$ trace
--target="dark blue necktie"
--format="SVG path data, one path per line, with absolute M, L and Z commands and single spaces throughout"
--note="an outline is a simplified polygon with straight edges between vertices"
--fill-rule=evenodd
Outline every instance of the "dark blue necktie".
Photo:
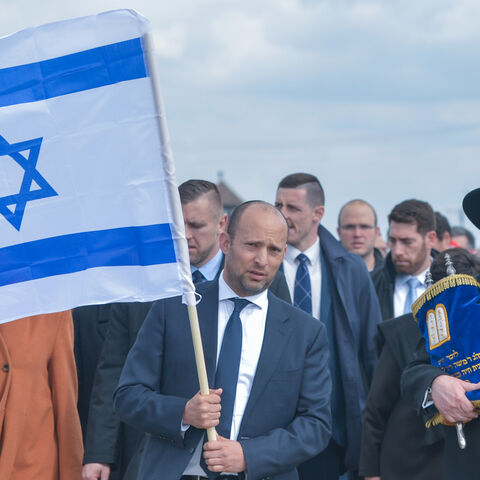
M 207 280 L 203 274 L 197 268 L 192 274 L 192 279 L 194 284 L 198 284 L 203 282 Z
M 215 381 L 215 387 L 224 389 L 221 398 L 221 413 L 220 422 L 217 428 L 218 433 L 229 440 L 238 379 L 242 345 L 242 326 L 240 317 L 240 313 L 245 306 L 250 303 L 248 300 L 240 298 L 233 298 L 234 305 L 234 309 L 229 319 L 225 329 L 220 354 L 218 360 Z
M 311 315 L 312 313 L 312 300 L 311 283 L 308 268 L 308 257 L 302 253 L 296 257 L 299 261 L 295 278 L 294 293 L 294 306 L 298 307 Z

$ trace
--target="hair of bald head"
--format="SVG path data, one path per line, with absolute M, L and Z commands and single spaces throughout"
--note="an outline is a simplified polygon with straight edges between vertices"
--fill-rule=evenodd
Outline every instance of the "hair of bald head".
M 285 226 L 285 235 L 287 235 L 288 227 L 285 219 L 283 216 L 274 206 L 267 202 L 259 200 L 251 200 L 253 201 L 248 201 L 241 204 L 235 208 L 230 217 L 227 230 L 228 235 L 233 239 L 234 237 L 240 221 L 245 211 L 252 207 L 259 207 L 266 211 L 268 211 L 280 219 Z
M 213 208 L 213 212 L 215 216 L 219 216 L 223 210 L 223 205 L 219 191 L 216 185 L 210 181 L 198 179 L 190 179 L 183 183 L 178 188 L 182 206 L 198 199 L 203 195 L 207 195 Z
M 344 209 L 349 206 L 356 205 L 363 205 L 369 207 L 372 212 L 374 216 L 374 226 L 376 227 L 378 222 L 377 221 L 377 215 L 375 210 L 370 203 L 367 202 L 361 199 L 353 199 L 342 206 L 338 216 L 338 225 L 340 228 L 341 224 L 341 216 Z
M 310 207 L 314 208 L 320 205 L 325 206 L 325 196 L 324 191 L 317 177 L 313 175 L 305 173 L 294 173 L 283 178 L 278 185 L 278 189 L 283 188 L 302 188 L 306 190 L 307 201 Z

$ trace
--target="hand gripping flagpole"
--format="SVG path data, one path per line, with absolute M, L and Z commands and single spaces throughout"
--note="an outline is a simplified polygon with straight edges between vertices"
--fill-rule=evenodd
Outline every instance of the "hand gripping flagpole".
M 158 77 L 154 55 L 153 39 L 150 31 L 143 36 L 147 63 L 150 75 L 157 116 L 157 120 L 162 149 L 162 155 L 167 175 L 168 188 L 173 220 L 176 230 L 182 232 L 184 228 L 183 217 L 181 211 L 179 194 L 175 180 L 173 159 L 160 91 Z M 181 241 L 176 243 L 180 248 L 179 257 L 179 266 L 181 270 L 184 286 L 183 300 L 187 306 L 194 347 L 195 358 L 201 394 L 207 395 L 210 393 L 197 312 L 195 290 L 191 276 L 188 251 L 186 241 Z M 207 428 L 208 441 L 217 440 L 215 427 Z

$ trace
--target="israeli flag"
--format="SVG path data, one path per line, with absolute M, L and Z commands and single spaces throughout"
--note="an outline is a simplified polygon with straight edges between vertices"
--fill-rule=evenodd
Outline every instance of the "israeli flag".
M 165 121 L 155 76 L 148 21 L 132 10 L 118 10 L 95 15 L 31 28 L 0 39 L 0 323 L 31 315 L 64 310 L 81 305 L 119 301 L 144 301 L 193 292 L 183 222 Z

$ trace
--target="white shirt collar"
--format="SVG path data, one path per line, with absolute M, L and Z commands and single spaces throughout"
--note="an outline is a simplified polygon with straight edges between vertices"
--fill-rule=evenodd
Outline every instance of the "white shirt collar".
M 214 280 L 220 267 L 223 257 L 223 252 L 219 249 L 215 256 L 206 263 L 199 268 L 190 265 L 192 274 L 195 270 L 199 270 L 206 279 L 210 281 Z
M 399 286 L 403 285 L 407 283 L 409 279 L 414 277 L 418 279 L 418 280 L 422 286 L 425 286 L 425 275 L 428 269 L 428 268 L 422 272 L 417 275 L 414 276 L 410 275 L 398 275 L 396 279 L 397 285 Z
M 297 262 L 296 260 L 297 256 L 301 253 L 305 254 L 309 260 L 311 265 L 314 266 L 319 263 L 320 259 L 320 243 L 318 239 L 314 244 L 304 251 L 302 252 L 295 247 L 291 245 L 287 245 L 287 250 L 285 259 L 290 263 L 293 264 Z
M 239 297 L 230 287 L 225 281 L 224 278 L 223 271 L 222 271 L 219 278 L 219 302 L 237 297 Z M 253 304 L 261 309 L 268 308 L 268 289 L 261 292 L 252 296 L 242 297 L 248 300 Z

